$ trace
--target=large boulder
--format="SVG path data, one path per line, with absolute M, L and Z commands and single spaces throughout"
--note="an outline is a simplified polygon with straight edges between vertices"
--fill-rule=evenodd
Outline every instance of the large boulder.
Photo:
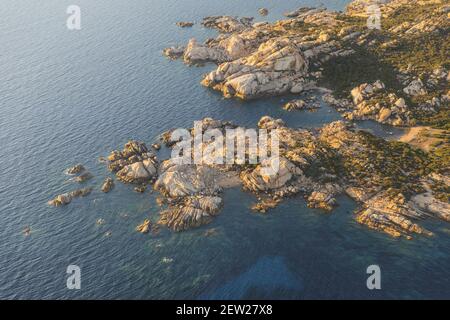
M 125 144 L 124 149 L 121 151 L 114 150 L 108 157 L 108 169 L 112 172 L 116 173 L 117 178 L 122 182 L 133 183 L 143 183 L 151 181 L 155 178 L 157 171 L 157 159 L 155 154 L 149 151 L 146 145 L 142 142 L 131 140 Z
M 155 175 L 157 171 L 155 165 L 157 164 L 151 159 L 145 159 L 145 160 L 137 162 L 131 164 L 126 166 L 116 173 L 118 179 L 124 182 L 133 183 L 142 183 L 151 180 Z
M 423 95 L 427 94 L 427 92 L 422 81 L 420 79 L 416 79 L 416 80 L 411 81 L 409 85 L 402 90 L 407 94 L 411 96 L 416 96 Z
M 350 120 L 366 120 L 370 119 L 382 123 L 389 124 L 395 126 L 403 126 L 411 124 L 411 113 L 403 98 L 399 98 L 395 93 L 386 91 L 385 84 L 378 80 L 372 84 L 364 83 L 352 89 L 351 94 L 353 101 L 353 108 L 345 110 L 343 116 Z
M 184 52 L 183 58 L 186 64 L 191 64 L 200 63 L 209 61 L 220 62 L 229 60 L 228 56 L 223 49 L 219 48 L 211 48 L 205 45 L 198 43 L 196 39 L 191 39 L 188 44 Z
M 241 179 L 245 187 L 250 190 L 255 192 L 268 191 L 283 187 L 288 182 L 289 182 L 294 174 L 301 173 L 301 170 L 298 168 L 288 160 L 282 157 L 278 159 L 269 159 L 264 161 L 253 170 L 245 171 L 241 173 Z M 275 167 L 274 161 L 279 161 L 278 170 L 274 174 L 270 174 L 264 170 L 264 168 Z
M 217 174 L 215 170 L 207 166 L 198 166 L 194 164 L 175 164 L 170 160 L 166 160 L 161 166 L 159 170 L 160 174 L 154 185 L 155 189 L 172 198 L 183 197 L 201 193 L 204 194 L 214 194 L 221 190 L 216 179 Z

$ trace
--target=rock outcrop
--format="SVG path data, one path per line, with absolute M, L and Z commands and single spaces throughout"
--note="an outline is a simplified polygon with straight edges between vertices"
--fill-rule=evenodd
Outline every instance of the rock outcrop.
M 160 175 L 158 179 L 155 183 L 154 188 L 162 193 L 166 197 L 169 204 L 168 209 L 161 211 L 159 223 L 165 225 L 175 231 L 180 231 L 199 226 L 211 222 L 213 217 L 217 214 L 221 207 L 222 201 L 220 197 L 221 188 L 218 183 L 218 178 L 219 174 L 215 169 L 208 166 L 173 164 L 171 160 L 165 160 L 159 169 Z
M 283 39 L 281 40 L 270 40 L 262 44 L 257 51 L 247 57 L 241 58 L 231 62 L 226 62 L 222 64 L 214 71 L 208 74 L 202 81 L 202 85 L 222 91 L 224 97 L 238 97 L 242 99 L 250 99 L 270 95 L 276 95 L 289 92 L 293 89 L 297 92 L 296 88 L 305 82 L 303 76 L 307 74 L 308 65 L 306 60 L 302 53 L 287 40 Z
M 323 100 L 335 107 L 348 120 L 371 120 L 395 126 L 409 126 L 425 113 L 428 117 L 423 119 L 442 124 L 449 101 L 447 62 L 441 52 L 423 49 L 436 44 L 446 46 L 442 39 L 448 28 L 448 11 L 442 1 L 412 1 L 403 0 L 377 1 L 386 27 L 380 32 L 367 28 L 368 7 L 374 1 L 356 0 L 349 4 L 345 13 L 328 11 L 324 8 L 300 8 L 285 15 L 289 18 L 272 23 L 265 22 L 253 23 L 252 19 L 227 16 L 206 17 L 201 25 L 218 30 L 218 36 L 201 43 L 192 38 L 186 46 L 168 48 L 163 53 L 173 59 L 182 57 L 186 64 L 216 63 L 214 69 L 204 76 L 201 83 L 228 98 L 251 99 L 282 94 L 297 94 L 315 87 L 317 83 L 331 87 L 339 99 L 328 93 L 323 96 Z M 440 186 L 438 191 L 422 186 L 429 172 L 438 169 L 430 165 L 436 158 L 403 144 L 380 139 L 366 132 L 356 130 L 348 122 L 340 121 L 331 123 L 318 130 L 288 128 L 282 120 L 264 116 L 258 123 L 259 128 L 277 130 L 280 136 L 279 169 L 272 175 L 263 170 L 275 159 L 261 161 L 257 164 L 236 163 L 232 165 L 208 163 L 214 157 L 202 155 L 201 164 L 176 164 L 165 160 L 157 170 L 146 169 L 145 159 L 157 168 L 156 158 L 141 150 L 135 155 L 113 154 L 109 167 L 125 181 L 135 181 L 147 176 L 158 177 L 154 187 L 162 194 L 159 203 L 168 207 L 161 213 L 160 222 L 175 230 L 183 230 L 208 223 L 221 207 L 220 176 L 227 171 L 237 173 L 245 189 L 254 193 L 259 202 L 252 207 L 261 213 L 275 207 L 286 197 L 303 194 L 309 206 L 330 211 L 336 204 L 336 196 L 344 191 L 361 205 L 354 217 L 360 223 L 393 236 L 410 238 L 415 234 L 432 235 L 418 223 L 430 215 L 447 221 L 447 205 L 436 198 L 444 199 Z M 226 127 L 237 128 L 221 121 L 207 118 L 202 121 L 202 132 L 212 127 L 224 133 Z M 171 141 L 169 130 L 160 137 L 167 147 L 173 147 L 179 141 Z M 306 105 L 299 101 L 293 101 L 287 105 L 287 109 L 303 109 Z M 203 152 L 212 141 L 204 141 L 198 146 Z M 226 150 L 222 150 L 214 155 L 222 156 Z M 359 68 L 352 68 L 357 60 Z M 417 13 L 415 20 L 408 18 Z M 416 55 L 424 57 L 420 62 Z
M 69 204 L 74 198 L 83 197 L 84 197 L 90 194 L 92 190 L 92 188 L 88 187 L 89 188 L 84 188 L 75 190 L 67 193 L 61 194 L 57 196 L 53 199 L 48 202 L 49 205 L 57 207 L 60 206 Z
M 156 171 L 156 166 L 155 168 L 156 163 L 153 159 L 149 158 L 142 161 L 138 161 L 131 164 L 127 165 L 117 172 L 116 175 L 118 179 L 124 182 L 133 183 L 143 183 L 151 180 L 155 177 Z
M 264 161 L 253 170 L 244 171 L 241 175 L 241 178 L 245 187 L 249 190 L 258 192 L 271 190 L 280 188 L 290 181 L 294 173 L 300 173 L 301 175 L 301 170 L 298 168 L 288 160 L 284 158 L 278 159 L 272 159 Z M 279 167 L 275 174 L 269 174 L 264 172 L 264 168 L 275 168 L 276 166 Z M 273 164 L 276 161 L 280 162 L 277 165 Z
M 101 191 L 105 193 L 107 193 L 111 191 L 114 187 L 114 180 L 111 178 L 109 177 L 105 179 L 103 185 L 102 183 Z
M 145 219 L 144 222 L 136 227 L 136 231 L 144 234 L 149 232 L 150 230 L 150 221 L 149 219 Z
M 448 29 L 448 8 L 443 1 L 410 1 L 406 0 L 376 1 L 355 0 L 350 3 L 344 13 L 330 11 L 324 8 L 301 8 L 284 14 L 289 18 L 272 23 L 265 22 L 253 23 L 251 19 L 226 16 L 206 17 L 203 22 L 204 26 L 217 29 L 219 33 L 218 37 L 207 39 L 202 45 L 192 38 L 185 51 L 184 46 L 165 49 L 165 54 L 171 58 L 182 56 L 187 64 L 213 62 L 219 66 L 203 77 L 201 83 L 205 86 L 221 92 L 227 98 L 251 99 L 290 93 L 296 94 L 316 87 L 317 81 L 338 90 L 337 96 L 343 97 L 351 92 L 346 86 L 355 82 L 351 60 L 361 60 L 360 65 L 368 64 L 366 74 L 361 70 L 369 79 L 373 77 L 372 72 L 379 74 L 383 81 L 391 86 L 377 89 L 376 85 L 382 82 L 363 83 L 352 91 L 360 99 L 353 105 L 348 105 L 345 100 L 333 99 L 334 105 L 348 120 L 372 120 L 395 126 L 409 126 L 416 122 L 416 117 L 430 117 L 433 113 L 444 112 L 450 100 L 447 90 L 449 74 L 445 69 L 446 64 L 445 55 L 433 50 L 427 50 L 423 43 L 432 43 L 438 48 Z M 383 18 L 381 24 L 386 23 L 390 27 L 383 29 L 382 34 L 367 27 L 368 9 L 373 4 L 377 5 Z M 350 67 L 337 69 L 340 74 L 329 71 L 331 66 L 341 64 L 344 60 Z M 392 80 L 392 74 L 399 79 L 403 89 L 399 90 Z M 414 55 L 424 56 L 420 62 Z M 379 66 L 372 69 L 372 64 Z M 410 17 L 415 16 L 414 22 Z
M 160 174 L 154 185 L 155 190 L 159 191 L 171 198 L 177 198 L 189 196 L 197 194 L 214 194 L 220 191 L 220 188 L 217 183 L 217 177 L 218 173 L 214 169 L 207 166 L 200 166 L 193 164 L 173 164 L 171 160 L 167 160 L 162 163 L 159 169 Z
M 215 196 L 191 196 L 182 198 L 175 204 L 170 205 L 169 208 L 161 212 L 159 223 L 166 226 L 175 231 L 181 231 L 200 226 L 211 222 L 213 217 L 218 213 L 222 205 L 222 198 Z
M 216 29 L 221 32 L 226 33 L 238 32 L 246 29 L 251 28 L 252 24 L 253 18 L 249 17 L 245 17 L 241 18 L 229 16 L 210 16 L 203 19 L 202 25 L 208 28 L 212 28 Z
M 308 103 L 305 101 L 301 99 L 297 99 L 290 101 L 284 105 L 283 109 L 288 111 L 301 110 L 314 110 L 321 107 L 319 106 L 321 105 L 314 103 Z
M 67 174 L 71 175 L 78 174 L 84 171 L 85 171 L 85 167 L 81 164 L 78 164 L 68 169 L 67 170 Z
M 411 81 L 408 86 L 403 89 L 404 93 L 411 96 L 425 95 L 427 92 L 422 81 L 420 79 L 416 79 L 416 80 Z
M 266 8 L 260 8 L 258 11 L 258 13 L 262 16 L 267 16 L 269 14 L 269 10 Z
M 385 89 L 385 84 L 378 80 L 372 84 L 365 83 L 354 88 L 351 92 L 352 100 L 353 98 L 354 108 L 344 113 L 343 116 L 350 120 L 365 120 L 370 119 L 382 123 L 389 124 L 395 126 L 406 126 L 411 124 L 411 113 L 403 98 L 399 98 L 395 93 L 388 93 Z
M 85 182 L 93 178 L 93 176 L 90 172 L 86 171 L 83 171 L 81 174 L 76 177 L 75 176 L 75 181 L 81 183 Z
M 197 64 L 210 61 L 216 62 L 220 62 L 229 60 L 228 56 L 224 50 L 220 48 L 209 47 L 205 45 L 198 43 L 196 39 L 191 39 L 187 45 L 184 51 L 183 56 L 185 63 L 190 64 Z M 166 55 L 175 56 L 178 51 L 174 50 L 169 51 L 168 52 L 166 48 Z
M 408 204 L 403 194 L 397 194 L 391 195 L 388 191 L 379 193 L 365 202 L 362 209 L 357 212 L 356 219 L 358 222 L 366 225 L 370 228 L 384 232 L 396 237 L 404 237 L 410 240 L 413 233 L 431 236 L 433 234 L 417 224 L 412 222 L 412 219 L 418 219 L 422 216 Z
M 337 202 L 333 195 L 323 191 L 315 191 L 311 193 L 311 195 L 307 198 L 308 206 L 308 207 L 313 208 L 324 209 L 322 210 L 330 211 L 336 206 Z
M 108 157 L 108 168 L 111 172 L 115 173 L 118 179 L 124 182 L 131 183 L 142 183 L 149 182 L 155 178 L 156 174 L 157 159 L 155 154 L 149 151 L 144 143 L 132 140 L 123 146 L 125 148 L 121 151 L 113 151 Z
M 170 59 L 174 60 L 179 58 L 183 56 L 186 48 L 182 46 L 175 46 L 177 47 L 172 47 L 166 48 L 163 50 L 163 54 Z
M 191 27 L 195 24 L 192 22 L 188 22 L 180 21 L 182 22 L 177 22 L 176 25 L 182 28 L 186 28 Z
M 383 140 L 363 131 L 356 130 L 348 122 L 336 121 L 324 126 L 319 130 L 290 128 L 280 119 L 264 116 L 258 122 L 258 128 L 277 131 L 280 137 L 278 153 L 279 157 L 261 158 L 259 164 L 248 163 L 248 150 L 245 151 L 247 161 L 231 164 L 222 163 L 180 164 L 170 159 L 162 162 L 154 174 L 157 178 L 153 188 L 162 194 L 157 201 L 160 206 L 164 206 L 158 223 L 178 232 L 210 223 L 222 207 L 222 189 L 235 185 L 226 182 L 230 175 L 240 179 L 244 189 L 253 193 L 258 200 L 251 208 L 264 213 L 277 206 L 286 198 L 303 194 L 309 207 L 331 211 L 337 204 L 336 196 L 345 192 L 361 205 L 355 215 L 357 221 L 373 229 L 398 237 L 410 238 L 415 234 L 432 235 L 417 222 L 431 215 L 439 219 L 450 220 L 449 206 L 437 199 L 429 187 L 424 189 L 420 187 L 426 177 L 428 160 L 424 154 L 408 146 Z M 136 178 L 148 159 L 142 160 L 142 156 L 149 152 L 142 143 L 130 141 L 121 152 L 115 151 L 109 156 L 109 166 L 112 171 L 130 173 L 130 165 L 136 167 L 129 176 Z M 224 135 L 229 129 L 243 129 L 225 121 L 205 118 L 187 131 L 193 133 L 198 129 L 203 133 L 213 128 Z M 356 104 L 366 97 L 367 92 L 372 92 L 365 86 L 353 95 Z M 435 183 L 445 183 L 450 180 L 441 175 L 429 175 Z M 196 146 L 203 153 L 213 141 L 204 140 Z M 179 142 L 170 140 L 170 130 L 163 140 L 172 148 Z M 208 160 L 207 156 L 202 154 L 200 160 Z M 218 153 L 223 156 L 226 152 L 226 148 Z M 382 91 L 382 84 L 377 85 Z

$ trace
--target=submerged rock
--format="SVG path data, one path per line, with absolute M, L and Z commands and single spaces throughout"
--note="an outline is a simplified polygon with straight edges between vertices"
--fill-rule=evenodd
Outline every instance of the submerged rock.
M 284 105 L 283 109 L 288 111 L 299 110 L 312 110 L 316 109 L 320 107 L 321 106 L 315 103 L 308 103 L 301 99 L 297 99 L 295 100 L 290 101 Z
M 262 213 L 266 213 L 268 211 L 267 210 L 275 208 L 282 200 L 279 198 L 270 198 L 262 200 L 251 207 L 252 210 L 257 211 Z
M 134 191 L 135 191 L 139 193 L 143 193 L 145 192 L 147 188 L 146 185 L 140 185 L 142 186 L 138 186 L 134 187 Z
M 258 11 L 258 13 L 262 16 L 267 16 L 269 14 L 269 10 L 266 8 L 260 8 Z
M 101 188 L 102 192 L 107 193 L 112 190 L 112 189 L 114 186 L 114 182 L 112 178 L 109 177 L 104 180 L 104 182 Z
M 83 173 L 75 178 L 75 181 L 81 183 L 85 182 L 93 178 L 93 176 L 90 172 L 86 171 L 83 172 Z
M 23 230 L 22 233 L 26 236 L 32 235 L 31 234 L 31 228 L 30 226 L 26 226 Z
M 72 167 L 67 170 L 67 173 L 71 175 L 78 174 L 84 171 L 85 171 L 85 167 L 81 164 L 78 164 Z
M 74 198 L 87 196 L 91 193 L 92 189 L 93 188 L 87 187 L 89 188 L 84 188 L 75 190 L 67 193 L 61 194 L 57 196 L 53 199 L 48 202 L 49 205 L 54 206 L 68 205 Z

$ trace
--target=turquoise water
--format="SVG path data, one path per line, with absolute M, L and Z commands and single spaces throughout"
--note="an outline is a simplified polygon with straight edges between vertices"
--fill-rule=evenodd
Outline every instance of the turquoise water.
M 223 100 L 221 96 L 198 85 L 202 74 L 212 69 L 211 65 L 197 68 L 166 60 L 160 52 L 166 46 L 184 43 L 192 36 L 202 40 L 216 34 L 197 25 L 190 29 L 179 29 L 174 23 L 183 20 L 200 21 L 203 16 L 221 14 L 256 16 L 256 21 L 280 19 L 282 12 L 304 5 L 317 5 L 316 1 L 159 0 L 147 1 L 76 0 L 82 11 L 82 31 L 68 31 L 65 26 L 66 9 L 73 1 L 48 0 L 44 3 L 16 0 L 3 3 L 0 9 L 0 73 L 2 77 L 0 88 L 0 222 L 0 298 L 129 298 L 134 299 L 195 298 L 438 298 L 449 297 L 450 279 L 450 225 L 431 220 L 425 224 L 437 234 L 434 238 L 417 238 L 411 241 L 393 239 L 358 225 L 351 216 L 356 204 L 345 196 L 339 199 L 340 206 L 331 214 L 309 209 L 301 197 L 288 200 L 267 215 L 254 214 L 249 208 L 255 198 L 235 188 L 224 193 L 225 207 L 211 225 L 182 233 L 175 233 L 162 229 L 160 235 L 141 235 L 134 231 L 135 226 L 149 216 L 155 222 L 159 211 L 153 193 L 136 194 L 130 186 L 119 184 L 107 196 L 99 191 L 99 186 L 108 172 L 96 159 L 120 147 L 131 137 L 151 143 L 159 133 L 172 127 L 191 126 L 193 121 L 209 116 L 253 127 L 260 117 L 267 114 L 284 119 L 290 126 L 315 127 L 340 118 L 338 114 L 326 106 L 314 113 L 286 112 L 279 108 L 287 98 L 275 98 L 245 103 L 233 100 Z M 52 196 L 78 187 L 64 173 L 65 168 L 82 162 L 96 177 L 86 184 L 97 188 L 89 197 L 75 200 L 65 208 L 50 208 L 46 203 Z M 366 268 L 372 264 L 380 265 L 382 272 L 382 291 L 371 291 L 366 288 Z M 81 267 L 81 290 L 67 290 L 65 269 L 71 263 Z M 393 130 L 366 122 L 366 127 L 381 135 Z M 333 9 L 342 9 L 346 1 L 321 1 Z M 269 7 L 270 15 L 264 19 L 256 14 L 259 7 Z M 21 233 L 26 224 L 32 227 L 32 236 L 26 237 Z M 98 218 L 105 219 L 105 225 L 95 225 Z M 205 231 L 214 228 L 215 232 L 205 237 Z

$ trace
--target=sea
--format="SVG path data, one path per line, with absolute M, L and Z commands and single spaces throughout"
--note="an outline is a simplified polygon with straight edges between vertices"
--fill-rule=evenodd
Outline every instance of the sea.
M 189 68 L 180 61 L 170 61 L 161 54 L 165 47 L 186 43 L 191 37 L 201 41 L 217 35 L 215 30 L 205 29 L 200 24 L 203 17 L 211 15 L 255 16 L 255 21 L 275 21 L 283 18 L 283 13 L 300 7 L 322 5 L 334 10 L 343 10 L 348 1 L 240 0 L 49 0 L 43 1 L 3 0 L 0 11 L 0 299 L 426 299 L 450 297 L 450 224 L 432 219 L 421 223 L 435 233 L 434 237 L 417 236 L 412 240 L 396 239 L 358 224 L 354 218 L 355 202 L 346 196 L 338 197 L 339 206 L 331 213 L 308 208 L 302 196 L 288 199 L 267 214 L 255 213 L 249 208 L 257 199 L 238 187 L 224 191 L 224 208 L 210 224 L 178 234 L 162 227 L 159 234 L 139 234 L 134 228 L 145 219 L 157 222 L 160 209 L 156 202 L 157 193 L 149 190 L 142 194 L 134 192 L 132 186 L 119 183 L 108 195 L 100 191 L 101 182 L 110 174 L 98 158 L 120 148 L 130 139 L 142 140 L 149 145 L 166 129 L 192 126 L 193 122 L 207 116 L 254 128 L 263 115 L 282 118 L 291 127 L 316 128 L 342 117 L 324 102 L 317 112 L 287 112 L 280 107 L 292 97 L 275 97 L 246 102 L 233 99 L 223 99 L 221 95 L 199 85 L 203 74 L 214 69 L 212 64 Z M 89 196 L 73 200 L 69 205 L 56 208 L 46 204 L 54 196 L 80 187 L 66 172 L 67 168 L 81 162 L 95 177 L 81 185 L 95 188 Z M 81 10 L 81 30 L 69 30 L 66 25 L 69 5 L 77 5 Z M 369 122 L 356 125 L 388 139 L 399 132 L 392 128 Z M 369 266 L 380 267 L 381 289 L 370 290 L 367 285 Z M 77 265 L 80 271 L 80 290 L 67 287 L 69 265 Z M 179 21 L 197 22 L 192 28 L 179 28 L 174 24 Z M 257 12 L 262 7 L 269 9 L 269 15 L 263 18 Z M 28 225 L 32 230 L 28 237 L 22 232 Z

